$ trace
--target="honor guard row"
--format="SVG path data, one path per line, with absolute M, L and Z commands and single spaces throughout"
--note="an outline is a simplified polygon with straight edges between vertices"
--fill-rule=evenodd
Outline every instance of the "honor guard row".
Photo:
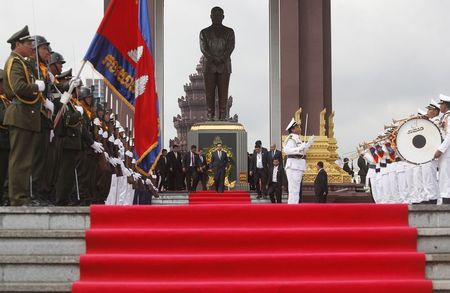
M 366 184 L 370 189 L 376 203 L 427 203 L 431 204 L 450 203 L 450 153 L 449 149 L 450 141 L 450 135 L 448 129 L 448 118 L 450 114 L 450 97 L 441 94 L 438 102 L 431 100 L 425 111 L 419 109 L 418 113 L 401 120 L 394 120 L 392 124 L 385 126 L 386 131 L 370 142 L 362 143 L 359 150 L 362 156 L 368 163 L 367 179 Z
M 50 43 L 42 36 L 30 36 L 27 25 L 7 40 L 11 47 L 11 53 L 0 76 L 0 186 L 8 179 L 8 194 L 4 194 L 4 189 L 0 187 L 0 199 L 2 203 L 15 206 L 70 205 L 88 205 L 92 203 L 123 204 L 147 204 L 151 202 L 151 196 L 157 193 L 150 178 L 138 172 L 135 164 L 133 138 L 129 137 L 131 130 L 122 128 L 115 114 L 105 110 L 103 105 L 94 105 L 91 89 L 83 86 L 80 79 L 72 77 L 71 70 L 61 72 L 65 61 L 62 55 L 51 50 Z

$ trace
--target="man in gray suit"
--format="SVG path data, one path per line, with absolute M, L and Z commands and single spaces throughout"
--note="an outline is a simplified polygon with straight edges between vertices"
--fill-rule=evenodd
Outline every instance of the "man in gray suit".
M 217 113 L 215 113 L 215 95 L 216 87 L 218 90 L 219 107 L 218 120 L 222 121 L 227 119 L 226 114 L 226 110 L 228 94 L 229 81 L 231 72 L 231 61 L 230 57 L 235 47 L 235 37 L 233 29 L 227 27 L 222 24 L 224 17 L 224 12 L 222 8 L 218 7 L 214 7 L 211 11 L 211 15 L 212 25 L 204 29 L 200 33 L 200 48 L 205 60 L 203 68 L 204 79 L 206 95 L 208 120 L 217 120 Z
M 213 170 L 214 176 L 214 180 L 215 190 L 222 193 L 224 190 L 224 184 L 226 168 L 228 162 L 228 158 L 226 152 L 222 150 L 222 144 L 217 142 L 216 147 L 216 151 L 212 153 L 211 160 L 211 169 Z

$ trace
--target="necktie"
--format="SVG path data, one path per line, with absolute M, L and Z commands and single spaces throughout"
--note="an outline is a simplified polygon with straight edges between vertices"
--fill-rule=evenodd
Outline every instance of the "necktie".
M 221 151 L 218 152 L 219 160 L 221 157 Z

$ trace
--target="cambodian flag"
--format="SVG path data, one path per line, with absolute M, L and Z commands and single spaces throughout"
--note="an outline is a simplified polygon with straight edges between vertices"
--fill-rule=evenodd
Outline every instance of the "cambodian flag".
M 152 52 L 151 30 L 147 4 L 146 0 L 112 0 L 109 5 L 102 21 L 84 59 L 90 62 L 94 67 L 104 78 L 106 84 L 113 91 L 134 111 L 135 137 L 135 154 L 137 158 L 137 165 L 139 170 L 147 175 L 158 159 L 161 147 L 158 99 L 155 86 L 154 63 Z

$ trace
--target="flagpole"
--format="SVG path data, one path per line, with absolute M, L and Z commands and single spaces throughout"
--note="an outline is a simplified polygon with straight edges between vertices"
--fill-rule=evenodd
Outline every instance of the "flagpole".
M 53 128 L 55 129 L 59 122 L 64 111 L 64 107 L 65 106 L 61 107 L 55 118 L 54 124 Z M 84 67 L 87 61 L 85 60 L 83 60 L 83 62 L 74 80 L 80 79 L 79 78 Z M 68 92 L 68 93 L 70 96 L 75 87 L 74 84 L 76 82 L 72 82 L 70 85 Z

